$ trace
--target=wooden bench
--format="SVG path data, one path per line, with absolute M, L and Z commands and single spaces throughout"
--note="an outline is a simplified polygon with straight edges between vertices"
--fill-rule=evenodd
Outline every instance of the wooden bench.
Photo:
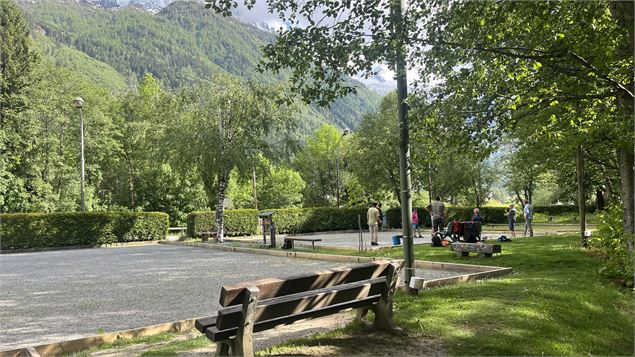
M 202 242 L 207 242 L 211 236 L 215 241 L 217 234 L 217 232 L 212 232 L 206 231 L 204 232 L 199 232 L 198 235 L 200 235 L 202 240 Z
M 229 355 L 250 357 L 254 355 L 252 334 L 305 319 L 321 317 L 352 309 L 358 309 L 357 318 L 361 319 L 371 309 L 375 315 L 374 324 L 376 328 L 392 331 L 400 330 L 392 321 L 392 301 L 398 278 L 403 262 L 378 261 L 361 264 L 351 267 L 338 268 L 284 279 L 266 279 L 226 286 L 222 287 L 220 299 L 221 308 L 216 315 L 197 319 L 195 323 L 196 328 L 217 344 L 217 355 L 224 356 Z
M 467 257 L 470 252 L 474 252 L 478 253 L 479 257 L 491 257 L 493 253 L 501 253 L 501 245 L 497 244 L 468 243 L 457 242 L 450 244 L 450 249 L 455 252 L 456 252 L 459 257 Z
M 168 230 L 169 233 L 176 232 L 174 233 L 178 233 L 179 237 L 179 240 L 184 240 L 186 236 L 185 232 L 186 232 L 187 227 L 169 227 Z
M 309 238 L 285 238 L 283 247 L 286 249 L 293 249 L 294 243 L 294 241 L 302 241 L 311 242 L 312 244 L 312 248 L 314 251 L 315 247 L 315 242 L 323 241 L 321 240 L 323 239 Z

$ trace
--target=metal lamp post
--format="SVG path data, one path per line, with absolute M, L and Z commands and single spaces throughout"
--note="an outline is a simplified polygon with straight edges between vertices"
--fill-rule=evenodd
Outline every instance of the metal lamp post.
M 85 212 L 85 176 L 84 153 L 84 129 L 83 114 L 82 109 L 84 104 L 84 100 L 80 97 L 76 97 L 73 101 L 74 106 L 79 109 L 80 117 L 80 157 L 81 179 L 81 212 Z
M 340 205 L 340 180 L 339 159 L 339 144 L 342 139 L 352 131 L 349 128 L 345 127 L 341 137 L 338 140 L 336 144 L 336 194 L 337 206 L 339 209 Z

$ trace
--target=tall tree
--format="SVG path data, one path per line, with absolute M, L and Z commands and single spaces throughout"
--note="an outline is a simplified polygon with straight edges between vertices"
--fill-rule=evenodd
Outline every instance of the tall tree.
M 513 133 L 519 124 L 531 123 L 534 135 L 550 135 L 563 137 L 584 147 L 592 147 L 601 136 L 592 134 L 596 128 L 610 129 L 611 134 L 603 138 L 612 142 L 614 156 L 620 164 L 622 203 L 625 209 L 625 229 L 633 233 L 633 106 L 633 2 L 594 1 L 528 2 L 498 1 L 480 2 L 436 1 L 421 3 L 433 16 L 418 19 L 418 31 L 414 32 L 413 41 L 418 41 L 418 49 L 426 55 L 420 57 L 420 63 L 426 67 L 422 78 L 430 78 L 430 72 L 444 81 L 444 86 L 436 95 L 436 99 L 463 98 L 465 114 L 483 122 L 490 131 L 493 140 L 503 132 Z
M 279 89 L 240 80 L 232 77 L 219 75 L 188 92 L 181 105 L 186 106 L 183 115 L 173 123 L 177 129 L 166 137 L 174 153 L 173 158 L 176 165 L 187 168 L 194 168 L 200 176 L 211 206 L 216 207 L 217 236 L 222 242 L 224 235 L 224 215 L 226 192 L 229 182 L 229 175 L 233 171 L 244 177 L 251 177 L 255 156 L 260 153 L 270 157 L 275 155 L 285 142 L 282 134 L 291 132 L 294 124 L 291 114 L 291 107 L 279 104 Z M 273 135 L 279 136 L 274 140 L 270 140 Z
M 399 144 L 397 114 L 397 100 L 395 92 L 385 96 L 377 112 L 368 114 L 363 119 L 351 140 L 350 147 L 348 151 L 348 160 L 350 169 L 358 178 L 361 185 L 369 197 L 377 199 L 376 195 L 381 191 L 387 191 L 394 195 L 393 199 L 400 201 L 399 178 Z
M 25 159 L 32 147 L 33 135 L 29 135 L 33 130 L 33 122 L 24 116 L 29 104 L 28 95 L 29 86 L 34 82 L 33 71 L 37 61 L 37 57 L 31 47 L 29 32 L 24 16 L 19 8 L 10 0 L 0 0 L 0 211 L 8 210 L 8 201 L 13 201 L 12 206 L 19 205 L 23 200 L 19 197 L 26 197 L 30 188 L 23 171 L 28 171 L 28 164 Z
M 294 161 L 294 166 L 302 177 L 306 184 L 303 193 L 305 207 L 319 207 L 335 205 L 335 201 L 337 188 L 336 177 L 336 151 L 344 152 L 342 147 L 345 142 L 341 142 L 342 134 L 334 125 L 326 124 L 321 127 L 308 139 L 305 147 L 297 155 Z

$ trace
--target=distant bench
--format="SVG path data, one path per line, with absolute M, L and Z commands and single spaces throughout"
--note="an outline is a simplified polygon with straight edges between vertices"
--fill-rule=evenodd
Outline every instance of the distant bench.
M 300 241 L 311 242 L 312 244 L 312 248 L 314 251 L 315 247 L 315 242 L 323 241 L 321 240 L 323 239 L 309 238 L 285 238 L 284 241 L 283 249 L 293 249 L 294 243 L 294 241 Z
M 291 324 L 295 321 L 326 316 L 350 309 L 358 309 L 357 318 L 364 317 L 369 309 L 375 313 L 374 326 L 379 329 L 399 331 L 392 319 L 392 301 L 402 264 L 388 261 L 378 261 L 302 275 L 285 279 L 265 279 L 222 287 L 220 299 L 221 308 L 216 315 L 197 319 L 195 323 L 196 328 L 217 344 L 217 355 L 222 356 L 230 355 L 251 357 L 254 355 L 252 334 L 256 332 L 272 329 L 278 326 Z
M 202 240 L 202 242 L 207 242 L 209 239 L 211 237 L 215 239 L 217 235 L 217 232 L 203 231 L 205 232 L 199 232 L 198 235 L 200 235 Z
M 183 240 L 184 239 L 186 235 L 185 234 L 187 227 L 169 227 L 168 230 L 169 233 L 177 233 L 179 236 L 179 240 Z
M 501 245 L 497 244 L 466 243 L 457 242 L 450 244 L 450 249 L 455 252 L 456 252 L 459 257 L 467 257 L 470 252 L 478 253 L 479 257 L 491 257 L 493 253 L 501 253 Z

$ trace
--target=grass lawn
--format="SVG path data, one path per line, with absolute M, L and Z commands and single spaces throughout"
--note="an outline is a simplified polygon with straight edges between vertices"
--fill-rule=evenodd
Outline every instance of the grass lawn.
M 395 319 L 400 326 L 405 327 L 414 338 L 432 338 L 440 340 L 450 355 L 634 355 L 633 293 L 621 290 L 611 282 L 605 280 L 598 273 L 598 261 L 579 248 L 578 235 L 519 239 L 503 244 L 503 253 L 489 259 L 459 258 L 445 248 L 433 248 L 429 246 L 415 246 L 415 259 L 513 267 L 514 274 L 506 277 L 427 290 L 416 296 L 398 293 L 395 300 Z M 402 248 L 395 248 L 373 253 L 391 257 L 402 257 Z M 328 251 L 335 254 L 347 254 L 342 251 Z
M 578 235 L 525 238 L 503 243 L 503 253 L 490 259 L 458 258 L 446 248 L 433 248 L 429 246 L 415 246 L 415 259 L 512 267 L 515 273 L 505 277 L 426 290 L 414 297 L 399 291 L 394 298 L 395 322 L 406 330 L 407 336 L 395 336 L 375 332 L 358 323 L 343 329 L 295 340 L 260 352 L 259 354 L 311 354 L 306 352 L 318 349 L 314 354 L 357 355 L 375 355 L 389 353 L 391 346 L 400 346 L 392 354 L 488 355 L 493 356 L 532 355 L 634 355 L 634 305 L 633 292 L 621 289 L 598 274 L 599 265 L 597 260 L 578 247 Z M 193 340 L 177 341 L 161 347 L 146 349 L 144 355 L 169 355 L 198 348 L 210 342 L 201 336 Z M 403 255 L 400 247 L 372 252 L 372 254 L 398 258 Z M 436 348 L 420 352 L 427 341 L 432 341 Z M 354 255 L 354 251 L 321 251 L 325 253 Z M 330 344 L 337 348 L 325 348 Z

